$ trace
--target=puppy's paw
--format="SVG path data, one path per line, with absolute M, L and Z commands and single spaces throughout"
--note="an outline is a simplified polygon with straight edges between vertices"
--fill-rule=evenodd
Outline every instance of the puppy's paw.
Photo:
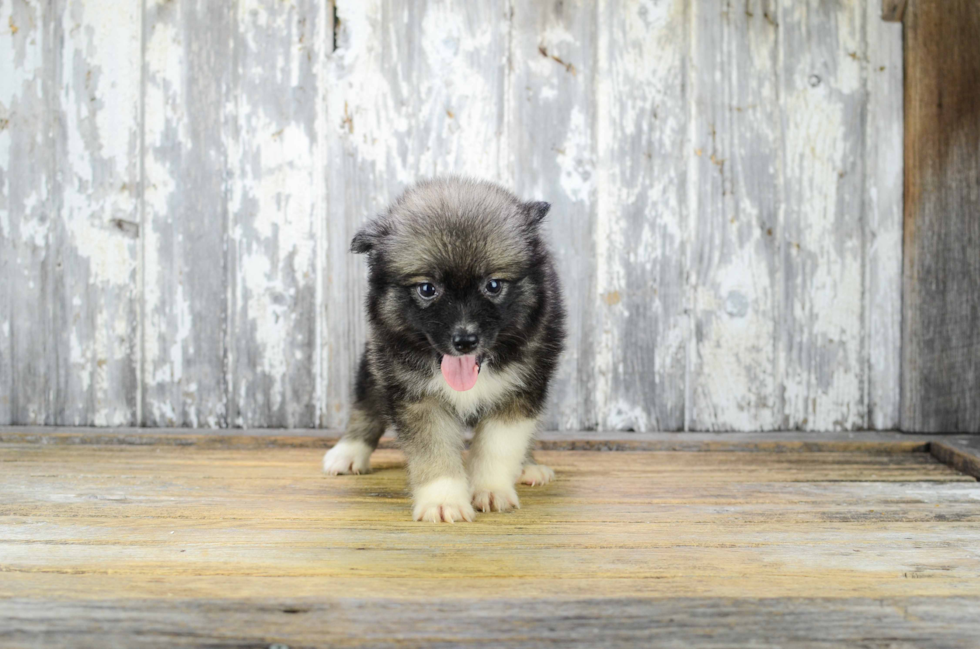
M 361 440 L 343 438 L 332 448 L 326 453 L 323 459 L 323 472 L 330 475 L 370 473 L 370 456 L 373 449 Z
M 475 517 L 475 513 L 470 503 L 468 486 L 464 480 L 449 478 L 440 478 L 423 485 L 415 490 L 414 499 L 413 517 L 415 521 L 434 522 L 445 522 L 452 523 L 458 521 L 472 522 Z
M 519 481 L 520 483 L 533 486 L 543 485 L 547 484 L 555 479 L 555 473 L 551 468 L 544 465 L 536 464 L 526 464 L 523 468 Z
M 482 512 L 498 511 L 499 512 L 506 511 L 513 508 L 520 509 L 520 504 L 519 499 L 515 489 L 511 486 L 504 486 L 492 488 L 480 488 L 474 489 L 472 497 L 472 504 L 475 509 Z

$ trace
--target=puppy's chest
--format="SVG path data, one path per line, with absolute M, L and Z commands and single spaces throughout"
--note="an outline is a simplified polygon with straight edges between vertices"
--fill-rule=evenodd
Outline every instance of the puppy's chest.
M 475 386 L 470 390 L 462 392 L 456 391 L 451 388 L 440 373 L 435 374 L 426 388 L 429 393 L 440 397 L 454 409 L 461 418 L 466 419 L 477 414 L 482 410 L 501 403 L 521 385 L 519 376 L 511 370 L 495 371 L 486 367 L 481 371 Z

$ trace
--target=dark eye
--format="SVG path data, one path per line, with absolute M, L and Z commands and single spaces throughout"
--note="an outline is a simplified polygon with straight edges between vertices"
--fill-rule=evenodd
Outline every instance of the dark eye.
M 422 298 L 427 300 L 435 297 L 437 293 L 436 287 L 430 283 L 422 283 L 417 285 L 417 289 L 418 293 Z
M 499 294 L 502 288 L 503 284 L 502 280 L 495 279 L 491 279 L 486 283 L 485 289 L 488 294 L 494 295 Z

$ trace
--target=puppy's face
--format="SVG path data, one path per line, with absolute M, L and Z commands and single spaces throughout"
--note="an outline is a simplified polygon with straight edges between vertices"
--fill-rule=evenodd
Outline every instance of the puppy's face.
M 540 298 L 532 272 L 540 246 L 537 229 L 548 208 L 546 203 L 523 203 L 498 188 L 477 183 L 447 184 L 459 180 L 423 185 L 402 197 L 385 216 L 370 224 L 355 237 L 352 247 L 357 252 L 370 252 L 372 292 L 376 292 L 375 316 L 389 330 L 412 334 L 440 361 L 447 381 L 456 389 L 470 389 L 482 362 L 493 359 L 500 346 L 520 343 L 521 333 Z
M 492 350 L 501 330 L 518 325 L 533 293 L 526 284 L 525 268 L 520 265 L 475 264 L 471 266 L 424 264 L 408 273 L 401 274 L 397 282 L 386 292 L 384 313 L 393 316 L 391 326 L 404 326 L 423 335 L 438 355 L 460 356 L 473 355 L 479 365 L 486 354 Z

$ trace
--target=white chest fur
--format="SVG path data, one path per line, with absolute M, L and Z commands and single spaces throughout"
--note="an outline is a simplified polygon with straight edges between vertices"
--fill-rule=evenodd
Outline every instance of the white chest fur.
M 522 385 L 521 378 L 518 373 L 510 369 L 495 371 L 489 367 L 484 367 L 481 371 L 475 386 L 470 390 L 462 392 L 456 391 L 451 388 L 440 373 L 435 374 L 427 387 L 427 391 L 444 399 L 461 417 L 466 418 L 475 414 L 482 409 L 499 402 L 502 398 Z

